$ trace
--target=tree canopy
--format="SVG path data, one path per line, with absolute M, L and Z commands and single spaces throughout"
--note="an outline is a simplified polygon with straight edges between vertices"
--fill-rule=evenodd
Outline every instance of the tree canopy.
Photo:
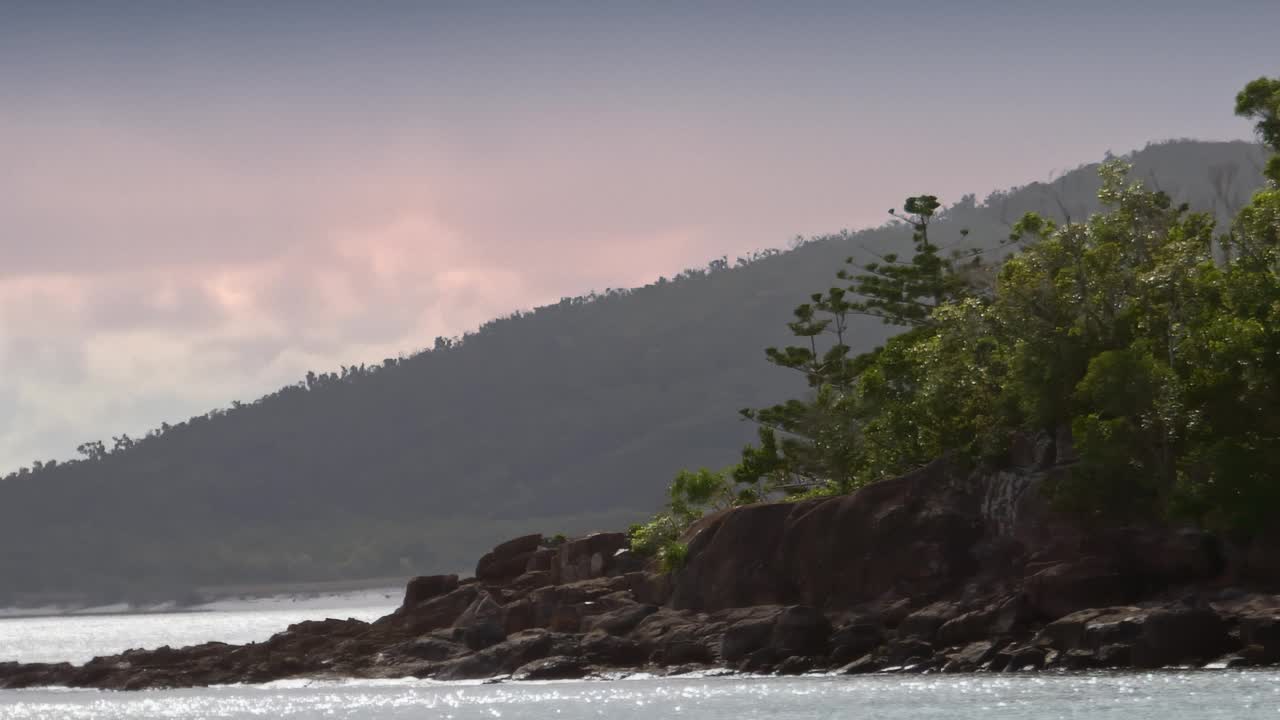
M 915 254 L 907 261 L 891 255 L 837 274 L 848 285 L 832 288 L 798 307 L 789 328 L 800 344 L 765 352 L 773 364 L 803 372 L 811 391 L 807 396 L 743 414 L 761 425 L 759 442 L 745 449 L 734 480 L 760 491 L 844 492 L 947 455 L 998 463 L 1016 432 L 1069 432 L 1081 461 L 1054 492 L 1065 505 L 1102 518 L 1181 518 L 1219 529 L 1248 532 L 1262 529 L 1280 497 L 1280 195 L 1275 154 L 1265 165 L 1272 181 L 1221 228 L 1214 217 L 1132 178 L 1132 164 L 1115 158 L 1098 167 L 1100 211 L 1076 222 L 1029 211 L 1013 225 L 1009 240 L 1019 248 L 995 268 L 984 268 L 981 248 L 946 259 L 929 237 L 929 223 L 940 205 L 931 195 L 908 198 L 903 211 L 914 232 Z M 1280 80 L 1263 78 L 1250 83 L 1237 98 L 1236 113 L 1256 121 L 1257 134 L 1272 152 L 1280 154 Z M 849 314 L 867 313 L 906 329 L 878 348 L 857 355 L 844 340 Z

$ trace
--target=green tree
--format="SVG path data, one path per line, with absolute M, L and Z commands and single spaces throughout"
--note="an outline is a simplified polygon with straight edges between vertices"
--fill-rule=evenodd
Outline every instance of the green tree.
M 1255 129 L 1260 139 L 1274 152 L 1280 153 L 1280 79 L 1263 77 L 1249 83 L 1237 94 L 1235 110 L 1236 114 L 1256 121 Z M 1269 159 L 1265 172 L 1272 182 L 1280 183 L 1280 154 Z

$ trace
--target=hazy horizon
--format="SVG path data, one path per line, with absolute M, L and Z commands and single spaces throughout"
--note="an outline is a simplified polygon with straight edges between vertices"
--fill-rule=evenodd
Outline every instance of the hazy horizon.
M 607 287 L 634 287 L 716 258 L 784 245 L 793 237 L 877 225 L 904 195 L 929 191 L 948 201 L 1018 185 L 1165 138 L 1250 139 L 1250 124 L 1229 113 L 1236 90 L 1280 61 L 1263 56 L 1280 7 L 1257 1 L 1206 8 L 1171 2 L 1154 15 L 1099 2 L 1035 10 L 1016 3 L 808 5 L 809 13 L 713 3 L 650 14 L 583 4 L 431 6 L 391 2 L 374 18 L 332 3 L 100 4 L 51 2 L 0 2 L 0 163 L 13 170 L 0 179 L 0 474 L 36 459 L 70 458 L 77 443 L 150 428 L 264 394 L 306 374 L 411 352 L 505 314 Z

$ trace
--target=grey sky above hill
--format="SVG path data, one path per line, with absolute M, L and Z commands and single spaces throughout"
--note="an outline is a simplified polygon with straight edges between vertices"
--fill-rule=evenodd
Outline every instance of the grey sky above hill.
M 1280 5 L 1273 2 L 1167 3 L 881 2 L 638 4 L 626 9 L 583 3 L 58 2 L 0 1 L 0 408 L 0 473 L 36 458 L 68 457 L 80 441 L 131 433 L 264 393 L 314 370 L 380 360 L 465 331 L 494 316 L 599 288 L 637 285 L 717 257 L 785 244 L 791 236 L 878 224 L 907 193 L 932 192 L 945 200 L 1024 183 L 1162 138 L 1247 139 L 1250 125 L 1229 113 L 1234 92 L 1255 76 L 1280 73 Z

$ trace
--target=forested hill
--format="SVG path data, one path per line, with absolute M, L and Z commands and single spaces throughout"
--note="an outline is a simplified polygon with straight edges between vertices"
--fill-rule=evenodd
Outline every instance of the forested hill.
M 266 397 L 158 429 L 145 438 L 83 445 L 84 460 L 25 468 L 0 481 L 0 604 L 34 593 L 65 591 L 128 597 L 203 585 L 385 576 L 462 568 L 494 541 L 525 529 L 551 534 L 625 525 L 655 507 L 673 473 L 684 467 L 733 462 L 754 429 L 737 418 L 738 408 L 758 407 L 798 394 L 804 383 L 767 363 L 762 348 L 787 343 L 791 309 L 811 293 L 832 283 L 846 256 L 905 248 L 910 234 L 899 226 L 815 238 L 789 251 L 720 262 L 633 290 L 577 298 L 491 322 L 475 333 L 408 358 L 309 377 Z M 1151 146 L 1133 155 L 1134 174 L 1194 207 L 1230 216 L 1262 182 L 1263 149 L 1248 143 L 1175 142 Z M 1048 182 L 950 206 L 931 232 L 937 242 L 960 238 L 960 228 L 969 228 L 968 243 L 995 246 L 1025 211 L 1080 219 L 1097 208 L 1098 175 L 1090 165 Z M 891 329 L 868 317 L 851 329 L 855 352 L 880 344 Z M 923 174 L 916 192 L 931 192 Z

